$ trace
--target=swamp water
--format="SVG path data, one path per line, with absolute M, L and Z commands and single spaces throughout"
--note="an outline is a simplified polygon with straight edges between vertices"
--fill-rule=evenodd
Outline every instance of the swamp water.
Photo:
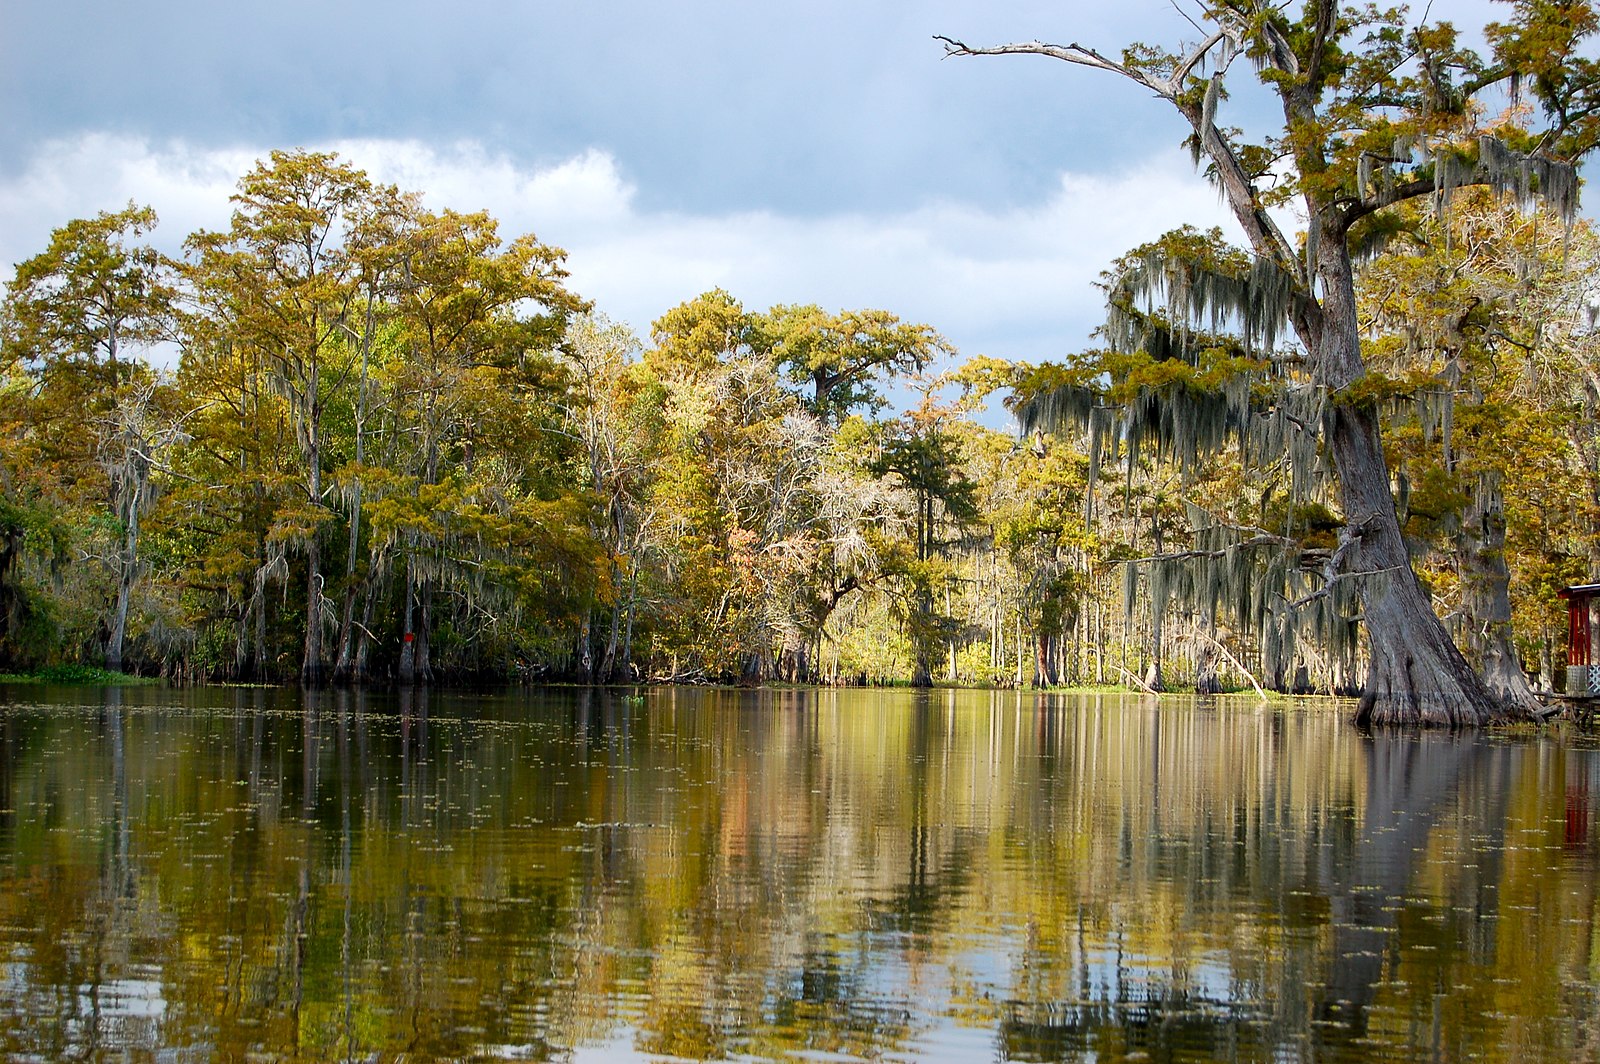
M 1345 723 L 1347 707 L 996 692 L 560 690 L 489 696 L 222 689 L 81 691 L 16 688 L 0 691 L 0 1055 L 9 1060 L 598 1060 L 683 1058 L 1088 1061 L 1595 1060 L 1600 1054 L 1600 742 L 1575 734 L 1361 736 Z

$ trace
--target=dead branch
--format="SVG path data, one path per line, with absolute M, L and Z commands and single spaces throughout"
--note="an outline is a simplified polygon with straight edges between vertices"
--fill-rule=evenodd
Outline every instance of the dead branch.
M 1266 692 L 1251 672 L 1223 644 L 1208 633 L 1203 631 L 1197 627 L 1193 630 L 1195 635 L 1204 639 L 1219 652 L 1228 663 L 1248 680 L 1260 697 L 1264 700 L 1268 697 Z
M 1153 695 L 1159 695 L 1160 693 L 1141 679 L 1119 664 L 1117 668 L 1122 675 L 1133 684 L 1147 693 Z

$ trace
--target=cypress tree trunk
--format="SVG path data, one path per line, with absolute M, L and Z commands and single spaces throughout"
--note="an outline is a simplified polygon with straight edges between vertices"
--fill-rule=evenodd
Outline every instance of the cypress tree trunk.
M 916 640 L 915 659 L 911 686 L 923 688 L 931 687 L 931 649 L 925 636 L 919 633 Z
M 989 612 L 989 670 L 991 677 L 997 678 L 1003 658 L 998 649 L 998 641 L 1001 636 L 998 620 L 995 615 L 995 611 L 991 608 Z
M 1034 685 L 1039 688 L 1056 686 L 1060 683 L 1055 667 L 1054 643 L 1055 637 L 1041 632 L 1037 635 L 1035 651 L 1035 676 Z
M 246 679 L 249 660 L 249 604 L 247 600 L 240 604 L 239 614 L 236 620 L 236 629 L 232 678 L 237 681 Z
M 419 595 L 419 622 L 416 630 L 415 676 L 417 684 L 426 685 L 432 680 L 430 636 L 433 592 L 430 579 L 424 579 Z
M 1400 529 L 1376 413 L 1370 405 L 1339 400 L 1338 393 L 1366 376 L 1360 348 L 1351 260 L 1344 232 L 1314 218 L 1312 225 L 1324 227 L 1319 243 L 1318 272 L 1322 285 L 1322 315 L 1295 323 L 1322 380 L 1334 391 L 1328 441 L 1337 471 L 1346 533 L 1355 547 L 1348 554 L 1344 572 L 1366 573 L 1363 588 L 1363 617 L 1369 655 L 1368 673 L 1354 721 L 1362 725 L 1399 725 L 1476 726 L 1515 715 L 1511 707 L 1492 693 L 1453 643 L 1414 574 Z
M 1085 681 L 1087 674 L 1087 653 L 1086 648 L 1090 633 L 1089 613 L 1085 603 L 1080 598 L 1074 609 L 1073 621 L 1074 639 L 1071 658 L 1072 662 L 1071 683 L 1082 685 Z
M 952 636 L 947 642 L 946 648 L 947 654 L 947 680 L 952 683 L 956 682 L 958 677 L 957 649 L 955 640 Z M 948 586 L 945 591 L 945 613 L 948 618 L 951 614 L 951 594 Z
M 933 646 L 928 629 L 933 612 L 932 588 L 918 588 L 915 593 L 916 616 L 910 625 L 915 658 L 911 686 L 921 688 L 931 687 L 931 677 Z M 918 562 L 926 562 L 931 554 L 930 543 L 932 531 L 932 496 L 924 493 L 918 500 L 918 518 L 916 532 Z
M 417 680 L 414 623 L 416 608 L 416 584 L 412 561 L 408 552 L 405 580 L 405 601 L 402 628 L 402 644 L 397 669 L 397 682 L 405 687 L 414 684 Z
M 1208 695 L 1221 694 L 1222 688 L 1218 672 L 1215 650 L 1208 646 L 1197 647 L 1195 666 L 1195 690 L 1197 694 Z
M 326 682 L 326 667 L 323 654 L 322 608 L 323 604 L 323 578 L 320 566 L 320 545 L 317 532 L 313 530 L 306 544 L 307 575 L 306 628 L 301 680 L 304 685 L 316 687 Z M 318 366 L 313 357 L 306 387 L 306 416 L 304 458 L 307 464 L 307 485 L 310 505 L 314 508 L 322 507 L 320 428 L 321 405 L 318 396 L 319 379 Z
M 1505 522 L 1502 496 L 1497 482 L 1481 483 L 1463 521 L 1462 540 L 1463 587 L 1470 639 L 1487 687 L 1503 701 L 1533 711 L 1541 706 L 1529 683 L 1512 640 L 1511 607 L 1509 592 L 1510 576 L 1505 557 Z
M 809 651 L 810 642 L 805 632 L 795 628 L 784 631 L 778 662 L 777 671 L 778 678 L 788 683 L 802 683 L 807 682 L 811 674 Z
M 351 682 L 354 668 L 355 608 L 357 595 L 356 560 L 359 547 L 360 519 L 362 500 L 362 488 L 358 479 L 353 489 L 345 577 L 345 584 L 332 680 L 336 685 Z M 358 434 L 357 461 L 362 461 L 360 440 Z
M 1099 685 L 1105 685 L 1105 653 L 1106 635 L 1103 604 L 1097 597 L 1095 603 L 1096 637 L 1094 643 L 1095 671 L 1095 682 Z
M 114 672 L 121 670 L 123 649 L 132 590 L 137 577 L 140 509 L 138 503 L 138 492 L 143 490 L 141 485 L 133 489 L 134 494 L 127 507 L 127 527 L 124 546 L 124 554 L 119 567 L 118 592 L 105 654 L 105 668 Z
M 1014 676 L 1015 687 L 1022 688 L 1024 680 L 1024 663 L 1025 655 L 1022 628 L 1022 611 L 1020 603 L 1016 615 L 1014 635 L 1014 645 L 1016 654 Z
M 1271 663 L 1266 660 L 1268 655 L 1264 652 L 1258 655 L 1258 666 L 1267 673 L 1266 684 L 1269 689 L 1278 693 L 1284 693 L 1288 690 L 1287 679 L 1287 673 L 1288 661 L 1285 655 L 1280 654 Z
M 314 687 L 323 685 L 325 679 L 325 666 L 323 662 L 321 613 L 322 609 L 322 575 L 320 569 L 320 549 L 314 533 L 306 548 L 307 568 L 306 629 L 301 679 L 304 685 Z
M 0 669 L 7 671 L 20 668 L 25 660 L 25 649 L 17 644 L 17 635 L 26 619 L 27 602 L 16 574 L 17 564 L 21 557 L 26 529 L 20 520 L 13 517 L 0 527 Z
M 1152 630 L 1151 644 L 1152 654 L 1144 680 L 1145 685 L 1152 691 L 1160 692 L 1165 690 L 1162 674 L 1163 670 L 1164 636 L 1164 609 L 1157 609 L 1152 602 L 1151 618 Z M 1161 550 L 1158 539 L 1157 552 Z
M 638 565 L 635 561 L 631 574 L 627 612 L 620 666 L 622 678 L 628 682 L 633 682 L 633 674 L 631 654 L 634 626 L 635 610 L 637 599 Z
M 739 684 L 749 686 L 758 686 L 772 679 L 776 673 L 772 655 L 763 648 L 744 655 L 739 671 Z
M 336 684 L 349 683 L 354 677 L 354 615 L 357 586 L 356 575 L 362 517 L 363 486 L 359 475 L 355 480 L 349 505 L 349 529 L 345 576 L 345 588 L 333 679 Z M 355 416 L 355 460 L 359 466 L 365 463 L 365 429 L 369 366 L 374 320 L 374 298 L 369 288 L 362 346 L 361 374 L 359 378 Z
M 241 626 L 238 679 L 246 681 L 267 679 L 265 600 L 265 568 L 267 564 L 267 548 L 262 530 L 266 523 L 262 517 L 264 488 L 258 479 L 240 506 L 240 522 L 255 529 L 253 561 L 256 565 L 249 597 L 241 604 L 240 621 Z M 240 473 L 248 473 L 249 466 L 247 453 L 240 452 Z
M 371 624 L 376 602 L 383 584 L 387 582 L 369 578 L 364 594 L 360 621 L 356 635 L 356 647 L 351 677 L 352 682 L 359 685 L 367 682 L 371 677 L 370 658 L 372 643 L 371 634 Z
M 622 617 L 622 607 L 619 601 L 612 607 L 606 645 L 598 671 L 598 680 L 602 683 L 611 683 L 616 665 L 616 658 L 619 646 Z
M 585 611 L 580 630 L 577 649 L 579 668 L 579 676 L 582 682 L 587 683 L 593 682 L 594 676 L 594 667 L 591 638 L 591 629 L 592 611 Z
M 1477 726 L 1507 715 L 1507 708 L 1494 697 L 1451 640 L 1414 575 L 1400 530 L 1374 413 L 1339 404 L 1333 411 L 1332 447 L 1340 478 L 1341 499 L 1347 524 L 1359 545 L 1353 553 L 1355 571 L 1369 573 L 1363 588 L 1363 610 L 1370 666 L 1355 718 L 1362 725 L 1408 725 Z
M 253 679 L 278 679 L 278 669 L 275 664 L 269 669 L 268 663 L 266 614 L 265 605 L 265 590 L 263 586 L 253 598 L 253 636 L 254 654 Z
M 353 588 L 347 588 L 341 612 L 341 623 L 337 643 L 335 661 L 331 676 L 332 682 L 336 685 L 344 685 L 353 682 L 354 662 L 354 607 L 355 593 Z
M 1192 641 L 1195 647 L 1195 689 L 1197 694 L 1208 695 L 1219 694 L 1223 691 L 1219 675 L 1217 646 L 1218 642 L 1215 623 L 1208 623 L 1209 639 L 1199 631 L 1200 620 L 1196 619 L 1191 622 L 1197 635 Z

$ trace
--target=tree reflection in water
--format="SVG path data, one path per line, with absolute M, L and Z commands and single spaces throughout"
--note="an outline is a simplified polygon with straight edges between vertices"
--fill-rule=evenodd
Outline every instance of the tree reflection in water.
M 137 689 L 84 699 L 80 692 L 14 692 L 0 707 L 0 1054 L 17 1059 L 91 1058 L 178 1048 L 202 1059 L 555 1058 L 627 1055 L 1055 1060 L 1572 1059 L 1596 1052 L 1594 745 L 1580 736 L 1357 735 L 1336 708 L 972 692 L 572 690 L 489 696 L 242 689 L 176 693 Z

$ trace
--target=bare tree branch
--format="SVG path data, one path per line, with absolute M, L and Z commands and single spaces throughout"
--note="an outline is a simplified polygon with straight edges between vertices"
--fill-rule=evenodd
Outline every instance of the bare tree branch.
M 1181 91 L 1184 82 L 1212 49 L 1225 42 L 1232 43 L 1224 61 L 1218 65 L 1217 77 L 1224 73 L 1238 50 L 1239 41 L 1226 31 L 1217 31 L 1208 37 L 1193 49 L 1185 59 L 1176 67 L 1172 76 L 1169 80 L 1170 93 L 1167 98 L 1172 99 Z
M 1175 107 L 1193 129 L 1204 154 L 1210 157 L 1229 203 L 1257 254 L 1292 269 L 1298 258 L 1291 243 L 1261 205 L 1253 183 L 1233 149 L 1212 123 L 1203 122 L 1203 108 L 1179 103 L 1185 81 L 1210 51 L 1227 42 L 1231 54 L 1241 52 L 1243 39 L 1237 27 L 1223 27 L 1210 35 L 1178 61 L 1171 76 L 1161 80 L 1133 67 L 1114 61 L 1093 49 L 1074 43 L 1063 46 L 1037 41 L 978 47 L 939 34 L 933 37 L 944 44 L 946 57 L 1001 55 L 1039 55 L 1119 75 L 1149 89 Z M 1293 52 L 1278 38 L 1289 60 L 1293 62 Z
M 1226 646 L 1206 632 L 1202 631 L 1198 626 L 1193 629 L 1194 635 L 1205 640 L 1222 655 L 1227 662 L 1248 680 L 1259 696 L 1265 701 L 1268 697 L 1266 692 L 1256 678 Z
M 1309 52 L 1308 79 L 1313 83 L 1319 83 L 1322 79 L 1322 67 L 1326 54 L 1328 43 L 1335 24 L 1335 5 L 1329 0 L 1322 0 L 1317 9 L 1312 45 Z
M 1159 692 L 1140 678 L 1121 665 L 1117 665 L 1117 669 L 1127 680 L 1147 693 L 1153 695 L 1159 695 Z
M 986 47 L 972 47 L 961 41 L 941 35 L 934 35 L 934 39 L 943 43 L 946 57 L 1031 54 L 1039 55 L 1117 74 L 1146 87 L 1169 100 L 1175 95 L 1168 81 L 1157 80 L 1135 69 L 1116 62 L 1089 48 L 1074 43 L 1063 46 L 1038 41 L 1013 43 Z

